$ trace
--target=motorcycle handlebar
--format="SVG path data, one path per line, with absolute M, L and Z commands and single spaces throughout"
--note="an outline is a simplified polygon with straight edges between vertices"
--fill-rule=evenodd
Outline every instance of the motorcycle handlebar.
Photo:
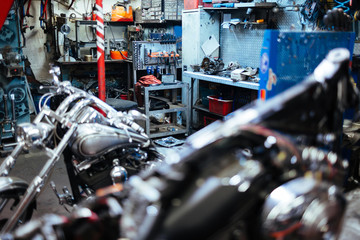
M 105 114 L 107 118 L 118 124 L 120 123 L 115 120 L 120 119 L 121 124 L 131 128 L 143 135 L 145 134 L 144 130 L 141 126 L 134 122 L 134 118 L 131 115 L 124 112 L 119 113 L 119 112 L 105 102 L 94 96 L 90 94 L 85 91 L 72 86 L 70 82 L 67 81 L 63 82 L 59 82 L 55 88 L 56 89 L 56 94 L 70 94 L 60 105 L 56 110 L 56 114 L 62 116 L 66 113 L 70 106 L 74 101 L 82 99 L 82 101 L 77 103 L 76 107 L 71 110 L 69 115 L 71 120 L 75 120 L 77 114 L 83 107 L 91 105 L 96 107 L 98 111 Z

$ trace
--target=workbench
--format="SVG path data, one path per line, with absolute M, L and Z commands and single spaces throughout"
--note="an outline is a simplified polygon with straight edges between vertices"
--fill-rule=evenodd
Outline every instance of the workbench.
M 207 75 L 199 72 L 183 71 L 183 77 L 191 78 L 190 83 L 190 125 L 192 128 L 193 124 L 193 111 L 195 110 L 205 112 L 213 115 L 219 117 L 224 117 L 220 115 L 211 112 L 206 108 L 196 105 L 196 102 L 198 94 L 198 81 L 204 81 L 231 86 L 241 88 L 252 90 L 259 90 L 259 83 L 248 81 L 234 81 L 229 78 L 215 75 Z
M 64 80 L 71 80 L 73 74 L 79 72 L 79 68 L 88 68 L 92 70 L 93 73 L 94 71 L 96 74 L 87 77 L 96 78 L 97 73 L 97 63 L 96 59 L 92 61 L 77 61 L 73 62 L 67 61 L 59 61 L 56 63 L 60 66 L 61 70 L 61 79 Z M 111 65 L 114 69 L 115 68 L 119 67 L 113 65 L 118 65 L 122 67 L 126 67 L 123 72 L 126 72 L 126 76 L 124 76 L 124 80 L 126 78 L 128 90 L 132 87 L 131 73 L 132 67 L 132 61 L 130 60 L 113 60 L 109 59 L 111 60 L 105 60 L 106 69 L 107 71 Z

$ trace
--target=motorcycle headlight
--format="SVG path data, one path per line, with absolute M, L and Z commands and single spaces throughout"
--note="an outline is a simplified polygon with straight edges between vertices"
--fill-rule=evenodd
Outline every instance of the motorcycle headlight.
M 16 131 L 17 137 L 17 141 L 19 142 L 23 142 L 25 145 L 25 147 L 30 148 L 34 146 L 39 147 L 43 145 L 44 141 L 48 139 L 54 129 L 54 127 L 49 124 L 41 122 L 42 123 L 25 123 L 19 124 Z

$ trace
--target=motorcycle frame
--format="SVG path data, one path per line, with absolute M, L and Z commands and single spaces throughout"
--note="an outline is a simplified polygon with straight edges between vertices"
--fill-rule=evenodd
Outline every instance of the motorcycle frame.
M 342 126 L 342 114 L 346 108 L 359 106 L 359 92 L 351 83 L 349 75 L 349 52 L 345 49 L 338 49 L 332 51 L 315 70 L 314 74 L 309 77 L 301 83 L 274 97 L 264 102 L 259 100 L 237 111 L 227 120 L 223 122 L 218 121 L 188 137 L 183 149 L 174 165 L 161 167 L 154 172 L 145 174 L 133 182 L 131 178 L 129 182 L 135 194 L 134 198 L 129 200 L 131 204 L 138 199 L 146 199 L 142 204 L 152 207 L 157 210 L 156 214 L 150 214 L 142 216 L 144 224 L 139 226 L 137 239 L 145 239 L 168 238 L 164 233 L 167 229 L 177 228 L 176 224 L 163 226 L 170 217 L 172 204 L 161 205 L 161 198 L 163 193 L 166 199 L 179 199 L 179 186 L 184 187 L 187 180 L 186 173 L 178 172 L 178 169 L 186 169 L 186 165 L 196 165 L 204 162 L 210 155 L 214 155 L 210 148 L 217 149 L 222 148 L 228 151 L 245 125 L 259 125 L 291 135 L 305 134 L 305 138 L 316 139 L 317 135 L 333 133 L 336 140 L 329 149 L 339 154 L 338 141 L 340 137 Z M 158 189 L 151 185 L 151 181 L 156 182 L 151 178 L 158 178 L 167 183 L 166 189 L 163 185 Z M 213 228 L 208 228 L 209 236 L 214 233 Z M 149 185 L 148 191 L 143 191 L 142 187 Z M 142 209 L 138 206 L 134 205 L 130 212 L 135 209 Z M 303 114 L 307 114 L 307 119 L 299 118 Z M 187 239 L 189 236 L 181 236 Z M 155 199 L 150 198 L 157 195 Z M 314 111 L 313 115 L 309 114 Z
M 39 195 L 56 163 L 58 162 L 72 135 L 76 130 L 79 124 L 73 123 L 67 121 L 63 123 L 69 128 L 56 148 L 52 149 L 45 147 L 46 154 L 51 156 L 46 162 L 40 171 L 38 175 L 34 177 L 26 191 L 26 192 L 16 210 L 10 219 L 6 223 L 1 232 L 9 232 L 15 227 L 17 222 L 19 218 L 24 212 L 33 200 Z M 60 120 L 64 119 L 51 110 L 49 109 L 45 109 L 37 116 L 34 122 L 39 122 L 46 116 L 53 117 Z M 21 143 L 17 146 L 12 155 L 17 157 L 21 152 L 25 145 L 25 142 L 19 142 Z M 11 157 L 11 160 L 15 160 L 10 164 L 8 162 L 7 166 L 13 166 L 15 163 L 16 158 Z M 8 172 L 11 169 L 7 169 Z
M 41 110 L 34 120 L 32 124 L 38 124 L 45 119 L 51 123 L 57 122 L 61 124 L 63 128 L 67 128 L 66 132 L 57 146 L 53 149 L 46 147 L 42 142 L 26 144 L 25 140 L 19 142 L 13 151 L 3 162 L 0 166 L 0 177 L 7 177 L 16 162 L 16 160 L 24 149 L 28 148 L 39 147 L 45 150 L 46 154 L 50 156 L 38 174 L 31 182 L 13 215 L 6 223 L 1 232 L 10 232 L 16 225 L 17 221 L 34 199 L 40 194 L 43 187 L 47 181 L 55 165 L 58 161 L 68 145 L 70 139 L 78 127 L 76 121 L 81 109 L 87 106 L 93 106 L 108 119 L 107 121 L 118 128 L 123 129 L 129 138 L 129 142 L 133 142 L 129 131 L 134 130 L 148 140 L 143 146 L 150 145 L 150 140 L 145 133 L 143 128 L 133 121 L 133 115 L 119 112 L 99 99 L 83 91 L 71 86 L 70 82 L 64 82 L 60 83 L 58 80 L 59 69 L 54 68 L 49 72 L 53 74 L 53 80 L 56 91 L 56 95 L 68 94 L 67 98 L 63 101 L 55 111 L 52 110 L 46 106 Z M 69 168 L 73 166 L 67 161 L 65 161 L 70 180 L 75 180 L 74 174 Z M 79 192 L 73 183 L 71 187 L 79 198 Z M 67 113 L 70 106 L 74 101 L 78 101 L 71 110 Z M 46 135 L 46 138 L 51 137 Z

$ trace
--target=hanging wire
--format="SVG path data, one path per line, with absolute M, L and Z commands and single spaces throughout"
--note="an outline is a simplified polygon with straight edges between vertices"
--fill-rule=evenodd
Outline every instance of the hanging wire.
M 40 99 L 38 104 L 39 110 L 40 111 L 42 110 L 45 105 L 47 105 L 47 104 L 49 101 L 54 95 L 53 93 L 46 93 L 48 94 L 44 94 Z M 45 119 L 50 125 L 54 126 L 53 120 L 52 122 L 47 116 L 44 117 Z
M 334 0 L 338 5 L 334 7 L 334 9 L 338 8 L 342 8 L 346 14 L 347 13 L 350 11 L 349 5 L 348 7 L 349 3 L 350 5 L 350 0 L 342 1 L 342 2 L 338 0 Z M 348 5 L 346 5 L 347 3 Z
M 46 101 L 43 101 L 44 99 L 52 95 L 52 93 L 46 93 L 48 94 L 44 94 L 40 99 L 38 103 L 39 111 L 41 111 L 43 107 L 46 103 Z

